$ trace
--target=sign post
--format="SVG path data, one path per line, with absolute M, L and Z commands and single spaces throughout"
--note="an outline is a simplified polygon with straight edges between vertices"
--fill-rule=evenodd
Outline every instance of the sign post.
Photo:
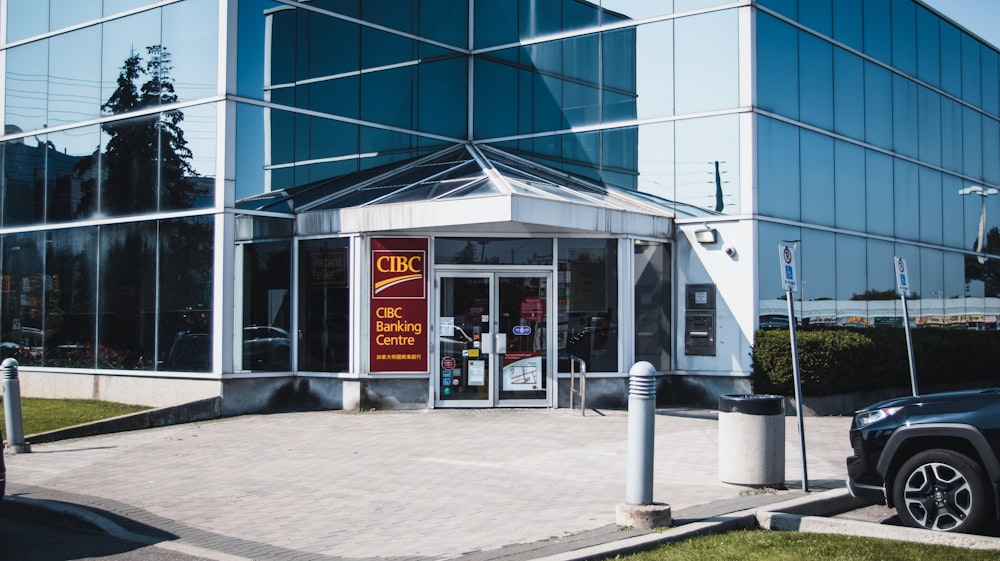
M 796 321 L 794 315 L 793 298 L 792 294 L 797 291 L 797 276 L 795 267 L 794 246 L 778 244 L 780 272 L 783 286 L 786 292 L 791 350 L 795 391 L 796 406 L 802 465 L 802 490 L 808 493 L 808 482 L 802 399 L 801 378 L 797 349 L 796 328 Z
M 896 280 L 897 290 L 901 297 L 903 314 L 903 323 L 906 337 L 912 389 L 912 394 L 915 396 L 919 395 L 916 375 L 914 355 L 907 304 L 907 297 L 910 293 L 910 289 L 908 283 L 908 273 L 904 259 L 895 255 L 894 260 L 894 269 Z

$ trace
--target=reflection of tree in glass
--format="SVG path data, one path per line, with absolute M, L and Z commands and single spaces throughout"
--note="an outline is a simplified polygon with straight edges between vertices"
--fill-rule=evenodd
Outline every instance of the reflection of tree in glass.
M 92 216 L 96 212 L 98 187 L 101 193 L 100 207 L 103 213 L 118 216 L 153 210 L 192 208 L 199 192 L 193 177 L 197 175 L 190 163 L 193 156 L 180 125 L 184 117 L 180 110 L 169 110 L 150 117 L 115 120 L 102 124 L 102 129 L 109 137 L 102 155 L 99 148 L 94 154 L 82 158 L 73 169 L 77 177 L 89 177 L 82 182 L 82 195 L 76 216 Z M 177 98 L 170 72 L 170 52 L 160 44 L 146 47 L 149 59 L 145 64 L 140 55 L 133 52 L 125 61 L 117 80 L 117 87 L 101 108 L 108 114 L 121 115 L 176 102 Z M 100 187 L 90 171 L 99 164 L 102 172 Z M 139 82 L 144 76 L 149 78 L 139 86 Z
M 965 255 L 965 275 L 966 281 L 979 280 L 984 283 L 985 296 L 1000 296 L 1000 260 L 983 258 L 973 255 Z M 988 230 L 981 252 L 987 254 L 1000 253 L 1000 230 L 994 226 Z M 973 249 L 977 249 L 977 243 L 973 242 Z

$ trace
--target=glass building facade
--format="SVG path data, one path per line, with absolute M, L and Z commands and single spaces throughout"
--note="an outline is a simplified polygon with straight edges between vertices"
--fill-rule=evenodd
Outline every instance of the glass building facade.
M 900 325 L 891 258 L 904 256 L 911 272 L 916 324 L 996 329 L 1000 305 L 1000 205 L 1000 63 L 999 51 L 915 0 L 550 0 L 2 0 L 3 135 L 0 139 L 0 340 L 24 368 L 27 394 L 78 393 L 160 404 L 226 395 L 225 411 L 264 410 L 284 396 L 330 406 L 565 405 L 576 360 L 588 372 L 592 399 L 623 404 L 630 364 L 645 359 L 667 378 L 712 393 L 745 387 L 754 329 L 780 322 L 786 304 L 773 249 L 792 241 L 799 265 L 801 322 L 815 324 Z M 425 251 L 425 296 L 420 324 L 422 350 L 387 354 L 376 341 L 386 323 L 373 288 L 385 240 L 425 240 L 399 251 Z M 516 389 L 538 369 L 538 383 Z

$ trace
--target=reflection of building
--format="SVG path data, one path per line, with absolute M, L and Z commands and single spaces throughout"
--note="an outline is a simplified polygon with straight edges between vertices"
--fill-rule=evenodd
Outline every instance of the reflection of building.
M 58 3 L 2 1 L 7 16 L 2 209 L 0 213 L 0 336 L 23 348 L 25 394 L 68 393 L 157 404 L 221 397 L 225 413 L 266 409 L 287 398 L 327 407 L 557 406 L 567 403 L 570 356 L 587 364 L 589 404 L 624 405 L 629 367 L 648 359 L 679 392 L 711 402 L 718 392 L 746 391 L 754 329 L 786 325 L 775 246 L 797 239 L 797 313 L 816 324 L 893 325 L 895 302 L 864 296 L 893 290 L 892 256 L 906 257 L 915 293 L 941 295 L 915 306 L 916 323 L 994 327 L 994 258 L 978 264 L 976 238 L 984 207 L 987 231 L 999 224 L 997 201 L 960 196 L 962 188 L 1000 186 L 1000 53 L 917 2 L 836 3 L 824 14 L 811 2 L 649 2 L 558 0 L 541 3 L 452 0 L 403 3 L 411 9 L 381 10 L 379 0 L 284 2 L 265 0 L 183 0 L 115 13 L 66 12 Z M 504 384 L 516 364 L 531 364 L 538 384 Z M 983 253 L 997 254 L 986 235 Z

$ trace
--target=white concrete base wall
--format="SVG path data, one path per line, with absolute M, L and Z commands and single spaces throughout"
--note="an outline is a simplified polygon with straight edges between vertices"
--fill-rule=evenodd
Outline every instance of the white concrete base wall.
M 222 386 L 219 380 L 196 380 L 165 377 L 140 377 L 86 373 L 46 372 L 21 368 L 18 373 L 21 397 L 49 398 L 90 399 L 154 407 L 165 407 L 220 396 Z

